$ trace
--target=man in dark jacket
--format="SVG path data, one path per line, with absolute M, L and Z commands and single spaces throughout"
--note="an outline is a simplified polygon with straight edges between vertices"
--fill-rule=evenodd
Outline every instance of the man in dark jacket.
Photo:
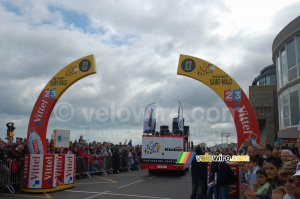
M 212 166 L 211 172 L 210 181 L 214 182 L 214 186 L 213 188 L 214 194 L 214 198 L 216 198 L 229 199 L 229 195 L 230 179 L 229 167 L 226 162 L 214 162 Z M 212 175 L 217 177 L 217 181 L 214 180 L 212 181 L 213 178 Z
M 120 146 L 116 145 L 112 148 L 111 148 L 113 159 L 113 173 L 115 174 L 119 173 L 119 169 L 118 171 L 119 167 L 120 157 L 120 152 L 119 147 Z
M 190 199 L 200 199 L 203 194 L 205 194 L 206 191 L 205 190 L 207 178 L 207 162 L 197 162 L 196 155 L 202 155 L 202 151 L 199 145 L 195 148 L 195 152 L 196 154 L 192 161 L 191 166 L 192 185 L 192 193 Z

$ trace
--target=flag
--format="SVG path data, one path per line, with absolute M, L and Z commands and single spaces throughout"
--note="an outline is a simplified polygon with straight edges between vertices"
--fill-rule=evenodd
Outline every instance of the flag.
M 184 132 L 184 127 L 183 114 L 183 110 L 182 105 L 180 101 L 178 101 L 178 126 L 180 131 Z
M 148 105 L 146 109 L 145 108 L 144 119 L 144 132 L 147 131 L 154 130 L 155 132 L 155 127 L 156 117 L 155 119 L 156 107 L 157 105 L 155 103 L 151 103 L 153 104 Z

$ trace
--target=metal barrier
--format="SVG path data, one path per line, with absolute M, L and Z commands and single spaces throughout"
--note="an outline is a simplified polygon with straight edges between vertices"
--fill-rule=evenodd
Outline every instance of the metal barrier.
M 0 160 L 0 188 L 1 186 L 0 192 L 2 192 L 6 189 L 8 189 L 11 193 L 15 193 L 15 191 L 13 185 L 17 186 L 20 185 L 21 185 L 23 176 L 23 166 L 24 162 L 22 159 L 18 161 L 14 160 Z
M 112 173 L 114 166 L 114 158 L 111 156 L 91 156 L 82 158 L 78 156 L 76 158 L 76 169 L 75 176 L 81 175 L 85 175 L 91 178 L 96 174 L 101 174 L 106 175 Z M 0 192 L 2 192 L 7 188 L 11 193 L 15 193 L 15 187 L 21 186 L 23 178 L 23 169 L 24 161 L 25 160 L 21 159 L 16 162 L 12 160 L 3 160 L 5 161 L 0 160 Z M 117 170 L 126 170 L 130 171 L 133 169 L 140 169 L 140 158 L 138 158 L 134 165 L 129 166 L 129 158 L 119 157 Z

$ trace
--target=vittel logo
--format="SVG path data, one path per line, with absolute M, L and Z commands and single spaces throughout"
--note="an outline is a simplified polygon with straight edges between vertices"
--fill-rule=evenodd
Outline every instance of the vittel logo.
M 72 173 L 73 169 L 73 165 L 74 161 L 73 163 L 73 157 L 67 157 L 67 164 L 66 173 L 66 177 L 67 177 L 71 176 L 73 172 Z
M 44 178 L 44 180 L 47 180 L 51 178 L 52 177 L 53 163 L 53 157 L 48 156 L 48 158 L 46 155 L 45 160 L 46 165 L 45 163 Z
M 32 170 L 31 174 L 30 179 L 33 180 L 38 178 L 40 174 L 40 156 L 36 156 L 32 157 L 32 162 L 33 162 L 32 166 Z

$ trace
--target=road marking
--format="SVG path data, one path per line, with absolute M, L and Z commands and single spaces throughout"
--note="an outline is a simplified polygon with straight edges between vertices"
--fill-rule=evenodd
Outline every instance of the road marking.
M 24 197 L 39 198 L 52 198 L 49 194 L 45 194 L 44 193 L 45 197 L 33 195 L 29 195 L 15 194 L 10 194 L 0 193 L 0 195 L 4 195 L 16 197 Z
M 88 199 L 93 198 L 97 196 L 105 194 L 109 192 L 110 191 L 104 191 L 106 192 L 99 193 L 95 195 L 85 198 L 83 199 Z
M 110 195 L 123 196 L 130 197 L 145 198 L 161 199 L 172 199 L 170 198 L 165 198 L 159 197 L 149 196 L 133 195 L 120 194 L 104 192 L 96 192 L 80 191 L 66 190 L 64 191 L 71 192 L 86 193 L 95 194 Z M 93 198 L 95 196 L 94 194 Z
M 124 185 L 117 188 L 122 188 L 130 185 L 138 183 L 143 181 L 144 180 L 139 180 L 141 181 L 137 181 L 126 185 Z
M 156 177 L 158 176 L 154 176 L 152 177 L 148 177 L 148 179 L 151 179 Z
M 44 193 L 44 195 L 48 198 L 52 198 L 48 193 Z
M 106 180 L 113 183 L 117 183 L 117 181 L 116 181 L 102 177 L 98 176 L 93 176 L 100 179 Z
M 89 183 L 76 183 L 76 185 L 85 185 L 88 184 L 86 185 L 91 184 L 110 184 L 114 182 L 91 182 Z

